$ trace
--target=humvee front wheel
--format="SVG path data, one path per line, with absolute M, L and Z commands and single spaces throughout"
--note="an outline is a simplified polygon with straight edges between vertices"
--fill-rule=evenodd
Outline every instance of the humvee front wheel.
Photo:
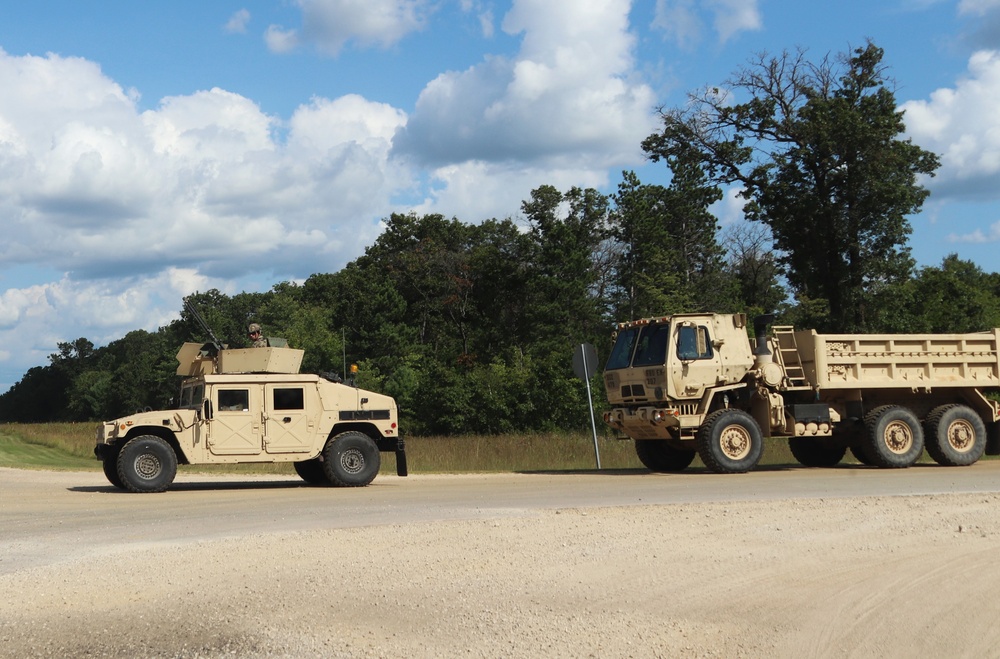
M 380 453 L 374 441 L 363 433 L 356 431 L 348 431 L 329 439 L 323 451 L 323 466 L 326 477 L 333 485 L 345 487 L 357 487 L 366 486 L 373 481 L 380 469 Z
M 128 441 L 122 448 L 117 461 L 118 474 L 125 489 L 137 493 L 161 492 L 167 489 L 174 479 L 177 468 L 177 457 L 172 447 L 162 438 L 151 435 L 143 435 Z
M 118 459 L 120 452 L 120 445 L 111 445 L 106 447 L 105 451 L 102 456 L 102 464 L 104 473 L 109 482 L 115 487 L 119 489 L 126 489 L 126 488 L 118 472 Z

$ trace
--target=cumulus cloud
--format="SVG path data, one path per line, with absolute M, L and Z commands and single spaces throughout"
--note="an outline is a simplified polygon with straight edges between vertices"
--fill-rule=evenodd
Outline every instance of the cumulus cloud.
M 634 37 L 628 28 L 628 5 L 611 0 L 580 3 L 573 0 L 517 0 L 502 22 L 505 33 L 522 36 L 521 50 L 514 58 L 492 57 L 462 72 L 444 72 L 426 86 L 417 100 L 415 112 L 396 137 L 393 152 L 438 167 L 474 162 L 503 164 L 513 162 L 546 163 L 556 169 L 596 170 L 642 160 L 638 145 L 653 130 L 655 99 L 649 87 L 633 78 Z
M 223 28 L 227 33 L 237 33 L 241 34 L 246 33 L 247 27 L 250 20 L 250 12 L 245 9 L 240 9 L 232 15 Z
M 706 30 L 706 22 L 710 22 L 713 30 L 719 42 L 724 44 L 740 32 L 760 30 L 763 26 L 763 20 L 756 0 L 708 0 L 704 2 L 695 2 L 695 0 L 657 0 L 656 4 L 653 27 L 663 31 L 668 38 L 674 41 L 684 48 L 689 48 L 701 41 Z
M 294 0 L 302 12 L 302 29 L 289 29 L 275 25 L 270 26 L 265 36 L 266 43 L 273 52 L 286 52 L 301 44 L 311 44 L 321 51 L 334 55 L 338 54 L 348 42 L 354 42 L 363 47 L 377 46 L 385 48 L 397 43 L 408 34 L 422 29 L 435 6 L 429 0 Z
M 0 338 L 21 363 L 37 349 L 52 351 L 56 342 L 84 334 L 96 341 L 106 325 L 111 336 L 138 327 L 152 327 L 178 309 L 180 295 L 225 281 L 238 290 L 339 269 L 374 240 L 394 194 L 409 185 L 409 172 L 388 160 L 392 136 L 407 120 L 403 111 L 356 96 L 314 100 L 298 109 L 287 122 L 266 114 L 250 99 L 217 88 L 163 99 L 155 109 L 140 112 L 131 95 L 105 76 L 97 65 L 79 58 L 12 56 L 0 51 L 0 219 L 5 231 L 0 246 L 0 270 L 8 287 L 0 298 Z M 23 268 L 66 273 L 60 281 L 42 285 L 18 285 Z
M 926 182 L 937 197 L 997 198 L 1000 193 L 1000 118 L 994 110 L 1000 102 L 1000 51 L 979 51 L 970 57 L 967 74 L 952 87 L 935 90 L 927 100 L 912 100 L 902 104 L 907 131 L 915 143 L 938 154 L 941 160 L 941 166 L 936 177 Z

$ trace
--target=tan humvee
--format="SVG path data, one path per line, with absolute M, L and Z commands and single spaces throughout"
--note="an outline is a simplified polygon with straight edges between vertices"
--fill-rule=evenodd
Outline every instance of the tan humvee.
M 103 463 L 105 475 L 114 486 L 134 492 L 160 492 L 171 486 L 178 464 L 266 463 L 292 462 L 298 475 L 309 484 L 330 484 L 340 486 L 366 486 L 376 477 L 380 467 L 380 451 L 395 451 L 399 476 L 406 476 L 405 446 L 399 431 L 397 406 L 392 398 L 317 376 L 298 373 L 304 351 L 285 347 L 225 349 L 219 345 L 186 343 L 178 353 L 178 375 L 185 376 L 180 391 L 180 402 L 175 410 L 142 412 L 100 424 L 94 453 Z
M 813 330 L 797 331 L 788 326 L 775 326 L 766 332 L 772 316 L 757 318 L 754 341 L 749 338 L 745 314 L 679 314 L 621 323 L 603 376 L 611 409 L 604 420 L 622 435 L 634 439 L 638 457 L 651 471 L 683 471 L 697 454 L 709 469 L 725 474 L 753 470 L 762 455 L 764 437 L 787 437 L 792 455 L 805 466 L 834 466 L 850 451 L 863 464 L 885 467 L 909 467 L 925 450 L 940 465 L 974 464 L 985 452 L 999 453 L 1000 329 L 968 334 L 819 334 Z

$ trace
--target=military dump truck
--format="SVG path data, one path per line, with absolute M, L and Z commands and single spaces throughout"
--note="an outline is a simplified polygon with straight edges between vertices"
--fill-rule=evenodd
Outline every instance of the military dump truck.
M 925 450 L 940 465 L 956 466 L 974 464 L 988 448 L 990 454 L 999 453 L 997 430 L 1000 404 L 989 396 L 1000 389 L 1000 329 L 980 333 L 883 335 L 827 334 L 769 325 L 774 316 L 762 316 L 754 323 L 754 340 L 748 334 L 745 314 L 683 314 L 621 323 L 603 376 L 611 409 L 603 418 L 621 437 L 633 439 L 639 460 L 652 471 L 671 472 L 686 469 L 697 454 L 710 470 L 720 473 L 739 473 L 754 469 L 761 457 L 764 437 L 787 437 L 792 454 L 802 465 L 814 467 L 834 466 L 849 452 L 861 463 L 884 468 L 903 468 L 914 464 Z
M 380 451 L 395 451 L 398 475 L 406 476 L 406 456 L 398 422 L 397 406 L 391 397 L 364 390 L 318 375 L 298 374 L 304 351 L 287 347 L 281 340 L 268 347 L 228 349 L 217 343 L 185 343 L 177 354 L 179 375 L 184 377 L 176 410 L 142 412 L 103 423 L 98 427 L 95 454 L 102 460 L 105 475 L 114 486 L 133 492 L 160 492 L 170 487 L 179 464 L 267 463 L 290 462 L 306 483 L 342 486 L 366 486 L 376 477 L 380 468 Z

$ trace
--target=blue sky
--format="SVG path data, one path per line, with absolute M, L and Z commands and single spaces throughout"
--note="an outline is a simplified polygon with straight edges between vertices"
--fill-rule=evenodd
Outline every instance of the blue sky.
M 638 144 L 657 127 L 656 107 L 681 105 L 688 91 L 720 83 L 757 53 L 805 48 L 813 61 L 872 41 L 884 48 L 910 138 L 941 156 L 942 164 L 923 212 L 913 218 L 912 250 L 920 265 L 936 265 L 953 252 L 992 272 L 1000 232 L 1000 0 L 906 0 L 811 3 L 776 0 L 261 0 L 245 2 L 38 0 L 0 5 L 0 284 L 0 392 L 56 350 L 56 343 L 83 336 L 100 345 L 136 328 L 155 329 L 177 316 L 184 294 L 215 287 L 231 295 L 342 268 L 376 238 L 383 218 L 393 211 L 438 212 L 472 223 L 492 217 L 518 217 L 520 201 L 539 185 L 595 187 L 612 193 L 623 169 L 634 169 L 645 182 L 665 182 L 665 169 L 645 162 Z M 731 198 L 716 209 L 723 224 L 740 220 Z

